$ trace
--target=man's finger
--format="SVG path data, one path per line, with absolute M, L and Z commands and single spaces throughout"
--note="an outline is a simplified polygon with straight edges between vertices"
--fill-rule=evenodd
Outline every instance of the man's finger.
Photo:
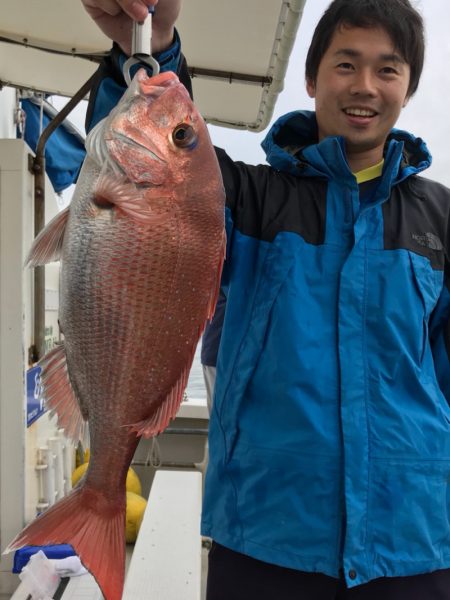
M 122 9 L 120 5 L 114 0 L 81 0 L 87 11 L 91 16 L 95 18 L 105 13 L 111 16 L 115 16 L 121 13 Z
M 124 12 L 134 20 L 141 21 L 145 19 L 148 14 L 148 10 L 149 6 L 153 6 L 157 4 L 157 0 L 118 0 L 118 2 Z

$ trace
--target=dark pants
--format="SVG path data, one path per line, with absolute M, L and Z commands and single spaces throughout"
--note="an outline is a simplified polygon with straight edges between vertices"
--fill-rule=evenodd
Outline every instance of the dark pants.
M 343 581 L 318 573 L 307 573 L 262 562 L 230 550 L 213 542 L 210 552 L 206 600 L 450 600 L 450 569 L 438 571 L 429 574 L 406 577 L 380 578 L 363 585 L 348 589 Z

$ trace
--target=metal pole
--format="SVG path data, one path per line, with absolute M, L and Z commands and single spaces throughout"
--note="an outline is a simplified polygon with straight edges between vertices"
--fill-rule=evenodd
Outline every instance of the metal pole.
M 191 462 L 167 461 L 163 461 L 158 467 L 158 469 L 163 468 L 168 469 L 166 468 L 180 469 L 195 470 L 199 470 L 197 465 L 200 464 L 200 460 L 198 464 Z M 153 466 L 147 461 L 137 460 L 133 460 L 130 466 L 139 466 L 144 467 Z
M 161 435 L 172 434 L 177 435 L 181 435 L 208 436 L 208 428 L 204 428 L 198 427 L 194 428 L 182 427 L 170 427 L 170 426 L 164 430 Z
M 38 235 L 45 225 L 45 146 L 50 136 L 79 102 L 85 97 L 92 87 L 96 74 L 95 72 L 83 85 L 44 130 L 39 139 L 36 150 L 36 155 L 32 162 L 31 169 L 35 176 L 34 189 L 34 208 L 35 212 L 34 225 L 34 235 Z M 34 280 L 34 342 L 29 351 L 29 363 L 35 363 L 43 356 L 45 347 L 45 266 L 35 267 Z

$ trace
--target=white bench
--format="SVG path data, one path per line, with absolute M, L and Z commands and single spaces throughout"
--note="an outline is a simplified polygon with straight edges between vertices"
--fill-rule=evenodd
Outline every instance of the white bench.
M 155 475 L 150 492 L 147 507 L 128 568 L 122 600 L 201 600 L 201 552 L 200 519 L 202 496 L 202 476 L 200 472 L 192 471 L 158 470 Z M 94 578 L 89 574 L 71 579 L 62 596 L 62 600 L 101 600 L 102 596 Z M 11 600 L 26 600 L 25 590 L 21 584 L 13 596 Z
M 158 470 L 155 475 L 150 493 L 148 504 L 131 559 L 126 578 L 123 600 L 201 600 L 201 550 L 200 519 L 202 495 L 202 476 L 200 472 L 192 471 L 170 471 Z

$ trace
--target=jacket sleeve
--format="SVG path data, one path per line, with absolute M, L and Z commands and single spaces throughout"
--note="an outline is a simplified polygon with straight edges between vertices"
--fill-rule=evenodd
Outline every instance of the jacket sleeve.
M 276 203 L 265 202 L 265 198 L 269 195 L 268 173 L 269 168 L 263 165 L 255 166 L 232 160 L 223 149 L 215 148 L 222 175 L 226 197 L 226 210 L 225 215 L 226 221 L 227 247 L 222 282 L 226 290 L 229 282 L 234 244 L 234 238 L 237 231 L 241 234 L 257 239 L 262 239 L 263 222 L 270 222 L 270 217 L 267 213 L 268 208 Z
M 93 87 L 90 93 L 85 124 L 86 132 L 90 131 L 101 119 L 108 115 L 112 108 L 116 105 L 126 89 L 126 85 L 123 75 L 123 66 L 127 58 L 118 45 L 114 43 L 112 49 L 99 65 Z M 181 47 L 179 35 L 176 31 L 172 45 L 164 51 L 153 56 L 159 62 L 161 71 L 172 71 L 176 73 L 189 92 L 192 98 L 192 86 L 185 58 L 181 53 Z M 138 69 L 139 64 L 131 68 L 131 74 Z M 151 68 L 143 64 L 149 73 L 151 76 Z

